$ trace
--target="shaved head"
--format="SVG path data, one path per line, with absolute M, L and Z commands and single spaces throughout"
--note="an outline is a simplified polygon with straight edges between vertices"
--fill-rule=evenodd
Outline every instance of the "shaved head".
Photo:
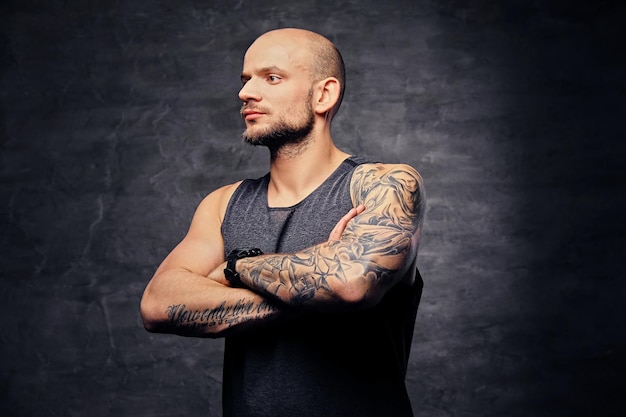
M 332 119 L 337 112 L 341 104 L 344 95 L 345 87 L 345 67 L 342 56 L 339 51 L 332 42 L 320 34 L 307 30 L 292 28 L 285 28 L 270 31 L 260 36 L 255 42 L 262 40 L 268 40 L 273 38 L 291 42 L 297 47 L 297 50 L 305 55 L 304 64 L 309 72 L 313 82 L 320 81 L 330 77 L 336 78 L 339 82 L 341 88 L 338 100 L 330 111 L 329 119 Z

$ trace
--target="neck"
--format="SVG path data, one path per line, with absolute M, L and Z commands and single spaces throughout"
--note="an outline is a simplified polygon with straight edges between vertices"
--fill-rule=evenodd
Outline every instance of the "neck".
M 270 167 L 270 180 L 268 192 L 268 202 L 271 207 L 286 207 L 294 205 L 301 201 L 323 183 L 349 155 L 336 147 L 329 133 L 325 135 L 312 135 L 306 143 L 272 152 Z

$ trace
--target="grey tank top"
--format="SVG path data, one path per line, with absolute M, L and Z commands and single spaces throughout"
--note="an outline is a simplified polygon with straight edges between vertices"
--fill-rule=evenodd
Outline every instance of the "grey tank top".
M 354 168 L 367 161 L 361 158 L 352 157 L 345 160 L 330 176 L 325 182 L 299 203 L 291 207 L 269 208 L 267 202 L 267 193 L 270 176 L 268 174 L 256 180 L 244 180 L 237 189 L 229 202 L 221 229 L 224 240 L 225 255 L 235 248 L 246 247 L 258 247 L 265 253 L 290 253 L 326 241 L 330 232 L 340 218 L 354 206 L 351 200 L 349 187 Z
M 413 286 L 399 284 L 392 288 L 375 307 L 357 312 L 334 314 L 301 314 L 295 319 L 272 324 L 240 335 L 227 337 L 224 356 L 223 409 L 224 417 L 337 416 L 413 416 L 404 382 L 417 308 L 421 296 L 422 280 L 418 273 Z M 265 253 L 290 253 L 325 241 L 338 220 L 354 206 L 350 196 L 350 182 L 355 168 L 367 160 L 351 156 L 343 162 L 327 180 L 301 202 L 291 207 L 269 208 L 267 201 L 269 174 L 259 179 L 243 181 L 230 199 L 222 226 L 225 254 L 238 247 L 258 247 Z

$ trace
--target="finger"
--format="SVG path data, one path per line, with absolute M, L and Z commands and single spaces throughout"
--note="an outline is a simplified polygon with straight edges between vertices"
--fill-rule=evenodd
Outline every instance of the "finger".
M 356 209 L 351 209 L 345 216 L 340 219 L 331 232 L 329 236 L 329 241 L 339 240 L 348 222 L 354 215 L 353 213 Z
M 331 232 L 329 236 L 329 241 L 339 240 L 345 229 L 350 220 L 351 220 L 355 217 L 360 214 L 365 210 L 365 206 L 361 204 L 358 206 L 349 210 L 349 212 L 340 219 Z

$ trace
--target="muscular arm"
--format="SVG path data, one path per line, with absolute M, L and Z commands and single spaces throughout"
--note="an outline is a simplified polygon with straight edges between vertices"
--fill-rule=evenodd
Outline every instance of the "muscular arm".
M 419 243 L 424 205 L 422 181 L 418 173 L 411 167 L 404 165 L 366 164 L 356 169 L 351 182 L 351 195 L 355 205 L 363 204 L 366 210 L 350 222 L 339 240 L 332 240 L 293 254 L 278 254 L 242 259 L 237 262 L 237 269 L 245 286 L 266 297 L 294 306 L 315 310 L 322 310 L 365 307 L 376 304 L 389 288 L 396 284 L 414 265 Z
M 254 325 L 261 325 L 278 318 L 283 314 L 277 304 L 248 289 L 242 288 L 231 288 L 207 278 L 208 273 L 224 261 L 223 244 L 220 227 L 226 205 L 236 185 L 232 185 L 220 189 L 207 196 L 197 209 L 187 235 L 167 257 L 159 267 L 145 289 L 141 302 L 141 313 L 145 328 L 153 332 L 172 333 L 189 336 L 221 337 L 241 330 Z
M 189 336 L 220 337 L 236 333 L 249 328 L 261 326 L 289 315 L 286 306 L 246 288 L 234 288 L 208 278 L 209 272 L 216 269 L 221 274 L 223 270 L 224 248 L 221 233 L 221 222 L 227 203 L 237 184 L 217 190 L 205 198 L 196 211 L 187 235 L 167 257 L 159 267 L 144 291 L 140 309 L 145 328 L 152 332 L 171 333 Z M 352 210 L 343 217 L 329 235 L 329 241 L 339 240 L 349 221 L 364 210 L 361 206 Z
M 252 326 L 263 325 L 280 317 L 282 311 L 275 303 L 247 289 L 229 288 L 186 270 L 172 270 L 155 275 L 147 288 L 143 298 L 141 310 L 145 328 L 152 332 L 180 334 L 186 336 L 223 337 L 243 330 Z M 160 297 L 158 304 L 150 305 L 149 297 Z

